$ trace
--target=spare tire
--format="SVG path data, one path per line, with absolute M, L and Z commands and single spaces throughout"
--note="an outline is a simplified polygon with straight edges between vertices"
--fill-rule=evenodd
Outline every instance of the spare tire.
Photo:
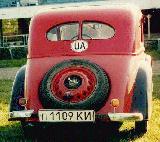
M 39 97 L 42 104 L 44 108 L 49 109 L 89 109 L 97 111 L 104 106 L 105 102 L 106 102 L 109 95 L 110 88 L 109 79 L 103 69 L 98 65 L 89 61 L 76 59 L 77 60 L 70 60 L 64 61 L 52 67 L 45 75 L 41 83 L 39 91 Z

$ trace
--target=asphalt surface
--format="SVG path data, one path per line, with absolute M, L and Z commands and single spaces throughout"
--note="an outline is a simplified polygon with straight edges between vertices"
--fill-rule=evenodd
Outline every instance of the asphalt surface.
M 15 78 L 16 72 L 17 72 L 19 68 L 17 67 L 13 67 L 15 68 L 0 68 L 0 80 L 4 79 L 8 80 L 9 79 L 13 80 Z
M 13 67 L 15 68 L 0 68 L 0 80 L 4 79 L 8 80 L 9 79 L 13 80 L 15 78 L 16 72 L 17 72 L 19 68 L 17 67 Z M 153 61 L 153 74 L 156 75 L 160 75 L 160 60 L 155 60 L 157 61 Z
M 160 60 L 155 60 L 157 61 L 153 61 L 153 74 L 156 75 L 160 75 Z

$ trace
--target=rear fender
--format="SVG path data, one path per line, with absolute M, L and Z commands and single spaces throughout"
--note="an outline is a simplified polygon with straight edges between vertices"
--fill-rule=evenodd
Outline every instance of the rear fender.
M 19 98 L 24 97 L 24 85 L 25 75 L 26 65 L 25 65 L 21 67 L 18 71 L 15 78 L 12 89 L 12 95 L 10 103 L 10 111 L 13 111 L 24 110 L 24 107 L 23 107 L 19 105 L 18 106 L 18 102 Z
M 147 120 L 150 119 L 151 115 L 152 105 L 152 73 L 151 64 L 148 64 L 148 62 L 144 61 L 139 68 L 137 74 L 135 82 L 134 90 L 132 99 L 131 112 L 139 112 L 143 114 L 143 118 Z

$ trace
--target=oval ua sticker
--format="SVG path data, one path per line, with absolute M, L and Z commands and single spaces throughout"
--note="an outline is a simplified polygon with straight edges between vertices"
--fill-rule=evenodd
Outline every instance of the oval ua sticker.
M 71 49 L 76 52 L 82 52 L 86 50 L 87 50 L 88 46 L 88 43 L 86 41 L 82 40 L 77 40 L 71 43 Z

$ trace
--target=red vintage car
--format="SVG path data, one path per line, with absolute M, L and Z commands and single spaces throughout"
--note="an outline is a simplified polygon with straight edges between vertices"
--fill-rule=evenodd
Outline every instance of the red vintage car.
M 145 53 L 143 33 L 143 17 L 141 11 L 136 7 L 125 4 L 113 4 L 105 2 L 95 2 L 97 3 L 70 4 L 45 10 L 32 18 L 30 26 L 29 41 L 27 64 L 20 69 L 17 74 L 13 85 L 10 109 L 9 120 L 21 120 L 25 126 L 30 123 L 39 122 L 57 123 L 61 122 L 65 123 L 70 122 L 88 122 L 90 123 L 99 121 L 112 122 L 122 122 L 126 120 L 135 120 L 135 128 L 137 131 L 146 132 L 151 114 L 152 86 L 152 78 L 151 57 Z

